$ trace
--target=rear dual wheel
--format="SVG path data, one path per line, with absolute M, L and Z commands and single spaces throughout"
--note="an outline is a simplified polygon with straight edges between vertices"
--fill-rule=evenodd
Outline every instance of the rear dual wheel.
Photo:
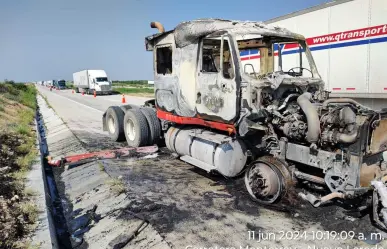
M 126 111 L 124 119 L 124 128 L 126 140 L 129 146 L 134 147 L 138 147 L 147 145 L 149 140 L 149 127 L 147 121 L 145 117 L 140 110 L 136 109 L 131 109 Z
M 155 109 L 147 107 L 141 107 L 140 109 L 141 113 L 145 116 L 149 129 L 149 136 L 148 143 L 149 145 L 158 144 L 162 135 L 162 132 L 160 122 L 158 118 L 157 117 Z
M 157 144 L 160 140 L 162 134 L 160 122 L 157 117 L 154 109 L 145 107 L 131 106 L 127 105 L 124 112 L 122 108 L 115 106 L 109 107 L 106 114 L 106 124 L 110 137 L 114 141 L 122 141 L 126 139 L 129 146 L 136 147 Z
M 106 113 L 106 123 L 107 129 L 109 133 L 110 139 L 113 141 L 124 141 L 125 139 L 124 126 L 124 118 L 125 114 L 122 109 L 117 106 L 112 106 L 110 107 L 109 107 Z
M 124 127 L 126 139 L 129 146 L 136 147 L 156 144 L 159 142 L 161 135 L 161 127 L 160 122 L 157 117 L 155 111 L 151 108 L 142 107 L 137 109 L 131 109 L 127 110 L 125 115 L 124 122 Z

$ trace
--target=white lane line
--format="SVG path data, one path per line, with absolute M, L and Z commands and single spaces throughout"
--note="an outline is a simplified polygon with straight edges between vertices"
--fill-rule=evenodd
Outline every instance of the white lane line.
M 104 113 L 104 112 L 94 108 L 81 103 L 73 100 L 69 98 L 63 96 L 56 93 L 55 93 L 56 95 L 66 99 L 70 101 L 85 107 L 98 112 L 103 113 Z

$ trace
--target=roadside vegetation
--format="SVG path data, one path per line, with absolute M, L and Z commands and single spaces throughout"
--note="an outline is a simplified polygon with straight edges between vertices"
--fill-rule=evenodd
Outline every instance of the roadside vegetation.
M 113 90 L 121 94 L 125 94 L 139 96 L 149 97 L 153 97 L 154 95 L 154 89 L 153 85 L 148 84 L 148 80 L 134 80 L 132 81 L 113 81 Z
M 67 89 L 75 89 L 74 86 L 73 81 L 66 81 L 65 85 Z
M 26 175 L 37 155 L 37 150 L 35 145 L 36 135 L 34 128 L 34 118 L 37 104 L 36 101 L 36 88 L 32 85 L 27 85 L 10 81 L 0 83 L 0 248 L 27 248 L 30 242 L 25 239 L 34 227 L 36 223 L 38 215 L 38 210 L 33 200 L 34 192 L 33 190 L 25 188 Z
M 147 80 L 133 80 L 129 81 L 112 81 L 112 87 L 114 92 L 118 94 L 124 94 L 136 96 L 151 97 L 155 96 L 154 95 L 154 89 L 153 85 L 149 84 Z M 75 89 L 74 84 L 73 86 L 73 81 L 66 81 L 66 88 L 69 89 Z

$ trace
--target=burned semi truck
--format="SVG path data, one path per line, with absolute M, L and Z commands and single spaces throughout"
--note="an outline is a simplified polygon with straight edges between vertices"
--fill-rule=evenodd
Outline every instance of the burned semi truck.
M 178 154 L 181 159 L 208 172 L 217 172 L 226 177 L 236 177 L 244 174 L 246 189 L 254 200 L 263 204 L 271 204 L 279 201 L 296 182 L 306 188 L 298 194 L 316 207 L 330 200 L 345 202 L 356 199 L 359 207 L 373 208 L 375 222 L 384 229 L 387 224 L 387 213 L 383 203 L 387 202 L 386 195 L 387 165 L 383 156 L 387 148 L 387 110 L 374 111 L 349 98 L 330 98 L 303 36 L 278 27 L 272 27 L 259 22 L 251 22 L 210 19 L 200 19 L 179 24 L 174 30 L 168 31 L 158 22 L 151 23 L 151 28 L 157 28 L 160 32 L 145 38 L 146 49 L 153 52 L 154 62 L 155 99 L 147 102 L 142 107 L 130 105 L 110 107 L 103 116 L 103 126 L 114 141 L 126 140 L 129 146 L 142 146 L 154 144 L 164 141 L 168 149 Z M 283 70 L 282 47 L 295 48 L 298 58 L 292 68 Z M 241 63 L 240 55 L 244 50 L 257 50 L 260 61 L 259 65 Z M 323 190 L 325 194 L 321 196 L 315 195 L 313 189 Z

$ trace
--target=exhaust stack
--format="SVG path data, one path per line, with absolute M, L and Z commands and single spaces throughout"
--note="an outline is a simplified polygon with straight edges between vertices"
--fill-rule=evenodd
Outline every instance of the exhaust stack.
M 164 26 L 159 22 L 151 22 L 150 24 L 151 28 L 157 28 L 160 33 L 164 33 L 165 31 Z

